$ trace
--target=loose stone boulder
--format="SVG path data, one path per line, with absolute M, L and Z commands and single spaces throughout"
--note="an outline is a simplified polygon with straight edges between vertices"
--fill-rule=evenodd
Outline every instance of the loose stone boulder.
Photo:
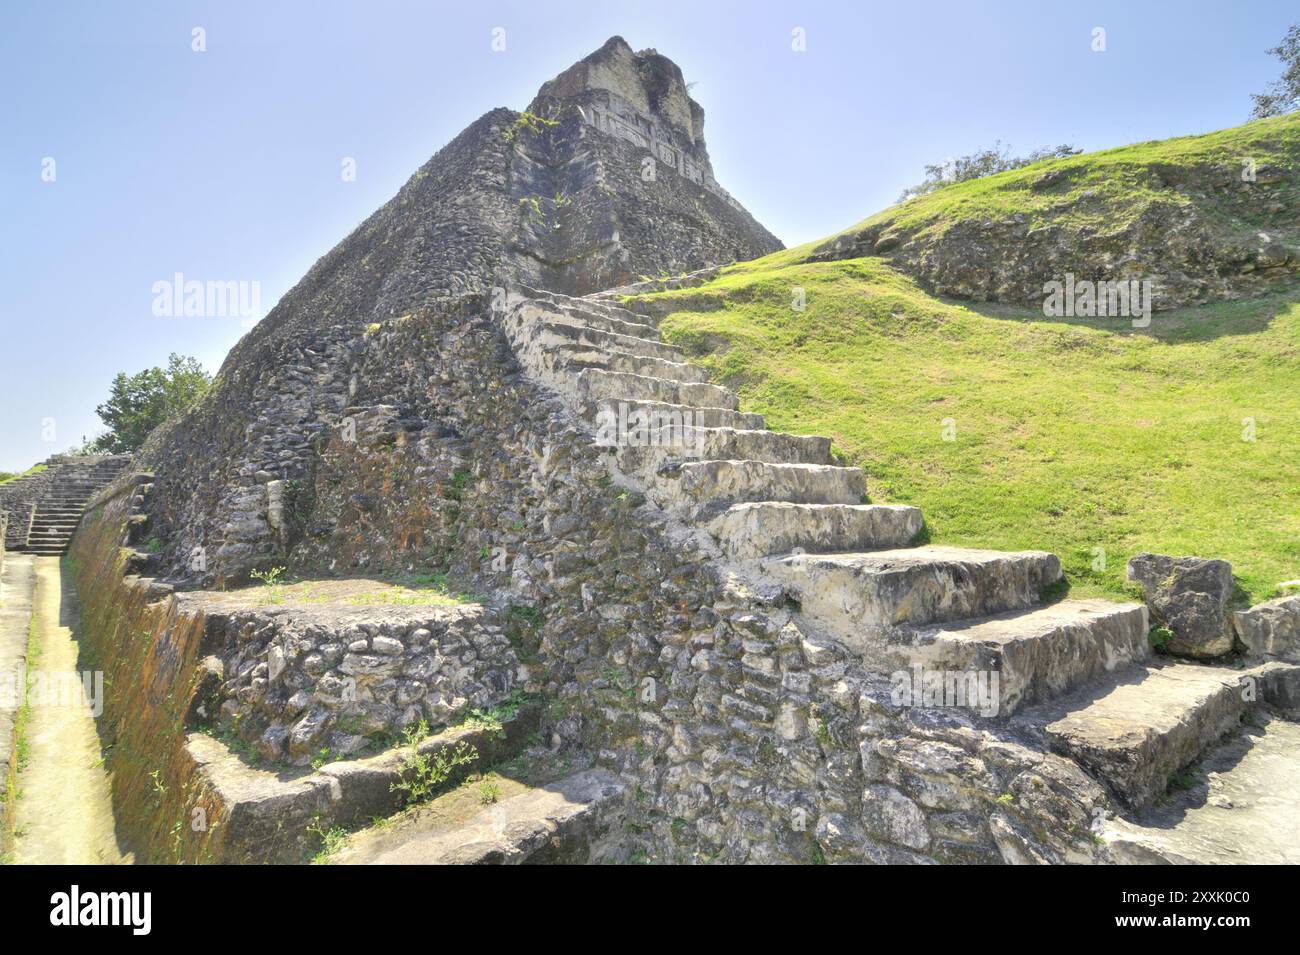
M 1229 606 L 1234 588 L 1231 565 L 1223 560 L 1142 553 L 1132 557 L 1127 566 L 1128 579 L 1141 585 L 1144 590 L 1154 626 L 1166 628 L 1173 634 L 1164 648 L 1171 654 L 1197 658 L 1212 658 L 1227 653 L 1233 646 L 1233 629 L 1229 616 Z
M 1237 611 L 1233 616 L 1233 622 L 1238 639 L 1252 654 L 1266 657 L 1300 661 L 1300 594 L 1283 597 L 1262 603 L 1243 611 Z

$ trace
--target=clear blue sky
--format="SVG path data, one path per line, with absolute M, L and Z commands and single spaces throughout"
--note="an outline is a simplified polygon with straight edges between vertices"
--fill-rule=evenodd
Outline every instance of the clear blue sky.
M 1062 143 L 1093 149 L 1237 125 L 1249 115 L 1250 96 L 1280 74 L 1280 64 L 1265 54 L 1300 15 L 1295 2 L 1131 2 L 726 3 L 662 0 L 503 3 L 369 2 L 67 2 L 4 0 L 0 25 L 0 469 L 20 470 L 99 431 L 95 410 L 115 373 L 165 363 L 168 352 L 196 355 L 213 371 L 246 328 L 238 318 L 155 318 L 152 285 L 178 271 L 193 279 L 260 281 L 263 313 L 324 253 L 394 192 L 422 162 L 472 120 L 497 105 L 523 109 L 542 82 L 619 33 L 635 48 L 654 47 L 680 64 L 707 114 L 706 136 L 719 180 L 788 245 L 829 234 L 887 205 L 920 177 L 923 165 L 1003 140 L 1019 150 Z M 342 182 L 339 164 L 350 155 L 358 165 L 356 182 Z M 1107 30 L 1107 52 L 1091 52 L 1091 30 Z M 506 52 L 490 50 L 492 28 L 506 28 Z M 206 53 L 191 51 L 192 28 L 206 29 Z M 807 52 L 790 50 L 794 27 L 806 30 Z M 45 156 L 55 159 L 55 182 L 41 181 Z

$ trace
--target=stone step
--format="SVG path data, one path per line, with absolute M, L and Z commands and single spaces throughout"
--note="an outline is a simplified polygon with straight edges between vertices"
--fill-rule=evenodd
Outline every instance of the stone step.
M 556 365 L 577 373 L 585 368 L 593 368 L 668 379 L 683 382 L 694 382 L 703 383 L 708 381 L 708 372 L 700 366 L 614 350 L 608 350 L 578 345 L 567 345 L 556 349 Z
M 1180 785 L 1146 810 L 1109 816 L 1100 834 L 1110 859 L 1121 864 L 1221 865 L 1225 864 L 1300 865 L 1300 788 L 1294 784 L 1300 777 L 1300 723 L 1252 714 L 1252 718 L 1233 730 L 1180 774 Z
M 644 427 L 654 431 L 697 428 L 731 428 L 739 430 L 762 430 L 765 423 L 763 415 L 718 408 L 703 408 L 663 402 L 625 399 L 601 399 L 590 417 L 598 432 L 598 442 L 605 445 L 616 445 L 624 421 L 633 429 Z
M 1054 554 L 1036 551 L 1008 552 L 940 546 L 928 546 L 861 553 L 792 555 L 761 560 L 759 568 L 797 594 L 803 613 L 855 647 L 879 655 L 882 638 L 898 628 L 912 628 L 935 622 L 982 616 L 1026 607 L 1037 602 L 1043 589 L 1061 578 L 1060 562 Z
M 435 815 L 425 823 L 366 833 L 337 856 L 334 864 L 433 865 L 521 864 L 525 863 L 574 864 L 592 861 L 593 850 L 621 811 L 626 795 L 626 785 L 610 772 L 593 768 L 482 807 L 475 815 L 457 825 L 439 824 Z
M 1147 806 L 1164 793 L 1172 777 L 1238 724 L 1249 708 L 1262 703 L 1293 711 L 1300 698 L 1300 665 L 1271 663 L 1245 670 L 1180 663 L 1144 666 L 1104 685 L 1084 691 L 1067 705 L 1075 707 L 1044 727 L 1052 750 L 1072 758 L 1110 786 L 1118 798 L 1132 810 Z
M 1022 706 L 1057 698 L 1095 680 L 1145 661 L 1149 656 L 1147 608 L 1141 604 L 1121 604 L 1099 599 L 1078 599 L 985 617 L 920 628 L 908 635 L 909 641 L 895 647 L 898 666 L 920 666 L 927 671 L 969 671 L 998 674 L 996 716 L 1006 718 Z
M 802 436 L 759 430 L 743 430 L 731 428 L 669 427 L 653 430 L 638 427 L 636 422 L 629 421 L 614 432 L 621 442 L 615 441 L 615 460 L 621 471 L 647 478 L 668 462 L 687 460 L 752 460 L 770 463 L 815 464 L 830 464 L 830 439 L 813 436 Z
M 655 340 L 605 332 L 588 326 L 565 322 L 548 320 L 524 325 L 511 331 L 511 339 L 517 352 L 521 352 L 521 361 L 537 352 L 570 344 L 610 351 L 619 351 L 681 363 L 686 355 L 680 348 Z
M 573 394 L 584 406 L 591 407 L 603 399 L 620 399 L 652 401 L 704 408 L 738 409 L 739 401 L 734 393 L 713 384 L 682 382 L 620 372 L 610 372 L 597 369 L 584 369 L 573 378 Z
M 569 296 L 559 293 L 535 289 L 524 286 L 516 286 L 511 290 L 511 294 L 530 299 L 537 302 L 549 303 L 563 307 L 589 311 L 609 317 L 636 322 L 647 322 L 652 320 L 612 301 Z
M 707 530 L 732 559 L 750 559 L 788 553 L 797 550 L 812 552 L 855 551 L 903 547 L 920 531 L 923 521 L 919 508 L 902 505 L 849 504 L 802 504 L 769 501 L 735 504 L 708 523 Z
M 564 306 L 546 307 L 545 312 L 551 319 L 568 323 L 582 325 L 602 331 L 615 334 L 651 340 L 659 340 L 660 336 L 657 327 L 645 323 L 638 317 L 628 311 L 626 319 L 596 312 L 590 309 L 581 309 Z
M 694 519 L 706 519 L 733 504 L 750 501 L 783 501 L 812 504 L 839 504 L 860 503 L 865 495 L 865 480 L 861 469 L 826 465 L 770 463 L 744 460 L 707 460 L 669 463 L 656 472 L 649 488 L 651 498 L 667 509 L 687 510 Z

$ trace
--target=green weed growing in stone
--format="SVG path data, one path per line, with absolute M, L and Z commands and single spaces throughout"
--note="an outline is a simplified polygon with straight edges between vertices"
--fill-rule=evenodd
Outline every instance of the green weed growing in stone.
M 320 848 L 312 860 L 313 864 L 324 864 L 329 857 L 341 849 L 346 843 L 348 832 L 339 826 L 325 827 L 322 821 L 318 817 L 315 822 L 307 827 L 308 832 L 317 836 L 320 842 Z
M 261 581 L 267 587 L 268 591 L 266 598 L 267 602 L 274 604 L 282 603 L 284 599 L 283 590 L 283 577 L 286 571 L 286 567 L 280 566 L 264 571 L 255 569 L 250 572 L 250 577 Z
M 1166 646 L 1173 636 L 1172 631 L 1167 628 L 1158 626 L 1153 628 L 1149 631 L 1148 638 L 1148 643 L 1155 651 L 1163 651 Z
M 405 731 L 404 741 L 409 750 L 402 757 L 399 768 L 399 779 L 390 785 L 390 791 L 403 792 L 408 807 L 424 800 L 448 780 L 456 769 L 476 761 L 479 755 L 476 748 L 464 742 L 457 744 L 454 749 L 443 747 L 431 752 L 421 752 L 420 745 L 429 735 L 428 723 L 422 720 Z

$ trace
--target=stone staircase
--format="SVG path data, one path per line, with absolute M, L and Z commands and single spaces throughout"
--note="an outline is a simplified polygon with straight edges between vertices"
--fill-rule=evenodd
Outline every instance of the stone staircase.
M 950 675 L 997 674 L 997 699 L 989 718 L 1010 723 L 1089 770 L 1129 809 L 1144 807 L 1163 794 L 1170 779 L 1240 723 L 1249 708 L 1264 703 L 1292 710 L 1300 703 L 1300 666 L 1271 664 L 1249 670 L 1155 661 L 1150 655 L 1146 606 L 1095 599 L 1042 600 L 1063 575 L 1056 555 L 1038 551 L 1009 552 L 913 544 L 924 523 L 918 508 L 867 502 L 862 471 L 832 464 L 829 439 L 768 432 L 762 415 L 741 412 L 736 394 L 708 382 L 705 370 L 688 363 L 683 351 L 662 341 L 653 318 L 624 309 L 598 293 L 583 300 L 516 286 L 508 290 L 497 316 L 527 375 L 557 391 L 595 430 L 597 443 L 610 453 L 615 481 L 637 490 L 695 535 L 733 573 L 760 593 L 783 595 L 795 604 L 805 625 L 852 648 L 885 672 L 917 667 Z
M 12 549 L 36 555 L 58 556 L 65 553 L 82 515 L 87 500 L 96 492 L 113 481 L 130 462 L 130 455 L 70 458 L 53 464 L 46 470 L 14 482 L 7 489 L 10 498 L 22 501 L 18 506 L 19 520 L 27 522 L 25 533 L 19 528 L 18 533 L 9 540 Z M 24 481 L 34 482 L 30 492 L 24 494 Z

